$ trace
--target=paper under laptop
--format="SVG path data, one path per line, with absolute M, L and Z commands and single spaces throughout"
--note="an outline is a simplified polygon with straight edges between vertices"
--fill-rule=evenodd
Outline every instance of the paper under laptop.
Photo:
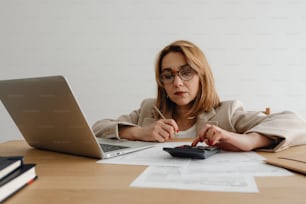
M 45 77 L 27 78 L 22 79 L 0 80 L 0 99 L 28 144 L 33 147 L 41 149 L 65 153 L 102 159 L 116 156 L 147 148 L 152 147 L 155 143 L 122 140 L 114 139 L 104 139 L 95 137 L 93 132 L 80 108 L 67 80 L 62 76 L 49 76 Z M 114 148 L 120 148 L 113 150 L 109 150 L 109 147 Z

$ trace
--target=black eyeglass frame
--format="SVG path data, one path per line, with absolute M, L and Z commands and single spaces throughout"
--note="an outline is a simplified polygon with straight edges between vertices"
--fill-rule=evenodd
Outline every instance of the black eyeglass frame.
M 167 68 L 162 71 L 160 75 L 160 81 L 164 84 L 169 84 L 173 83 L 176 75 L 178 75 L 181 80 L 185 81 L 189 81 L 198 73 L 188 64 L 181 66 L 180 70 L 178 71 L 172 71 L 169 67 L 169 69 Z M 167 78 L 167 77 L 171 77 L 172 78 Z M 184 73 L 185 72 L 187 73 Z

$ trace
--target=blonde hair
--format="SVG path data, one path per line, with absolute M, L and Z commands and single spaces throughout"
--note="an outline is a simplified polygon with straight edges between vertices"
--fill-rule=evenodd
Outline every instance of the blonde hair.
M 200 85 L 198 94 L 194 100 L 187 117 L 192 118 L 197 117 L 201 113 L 210 111 L 220 105 L 220 100 L 216 91 L 214 79 L 212 72 L 205 56 L 203 52 L 194 44 L 190 42 L 182 40 L 180 40 L 172 43 L 167 46 L 161 50 L 157 58 L 155 66 L 155 77 L 157 84 L 157 95 L 156 106 L 168 117 L 173 117 L 173 113 L 175 113 L 175 108 L 176 104 L 174 103 L 168 98 L 162 82 L 160 79 L 162 61 L 166 55 L 172 52 L 178 52 L 183 54 L 187 62 L 197 73 L 200 79 Z

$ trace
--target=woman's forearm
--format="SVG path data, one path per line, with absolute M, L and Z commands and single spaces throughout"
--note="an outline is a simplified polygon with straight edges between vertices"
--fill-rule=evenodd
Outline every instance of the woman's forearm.
M 255 149 L 269 146 L 272 142 L 272 140 L 265 136 L 258 133 L 252 132 L 254 133 L 242 134 L 236 134 L 231 137 L 230 138 L 231 141 L 227 141 L 232 144 L 238 148 L 242 151 L 250 151 Z

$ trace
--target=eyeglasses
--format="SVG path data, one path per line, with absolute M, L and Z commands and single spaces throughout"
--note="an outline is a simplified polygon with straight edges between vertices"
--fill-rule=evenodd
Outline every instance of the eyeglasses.
M 182 81 L 187 81 L 191 80 L 196 73 L 196 71 L 189 65 L 184 65 L 184 67 L 183 65 L 179 71 L 173 71 L 169 69 L 165 69 L 164 72 L 163 70 L 160 76 L 160 80 L 165 84 L 168 84 L 173 83 L 174 80 L 176 75 L 178 75 Z

